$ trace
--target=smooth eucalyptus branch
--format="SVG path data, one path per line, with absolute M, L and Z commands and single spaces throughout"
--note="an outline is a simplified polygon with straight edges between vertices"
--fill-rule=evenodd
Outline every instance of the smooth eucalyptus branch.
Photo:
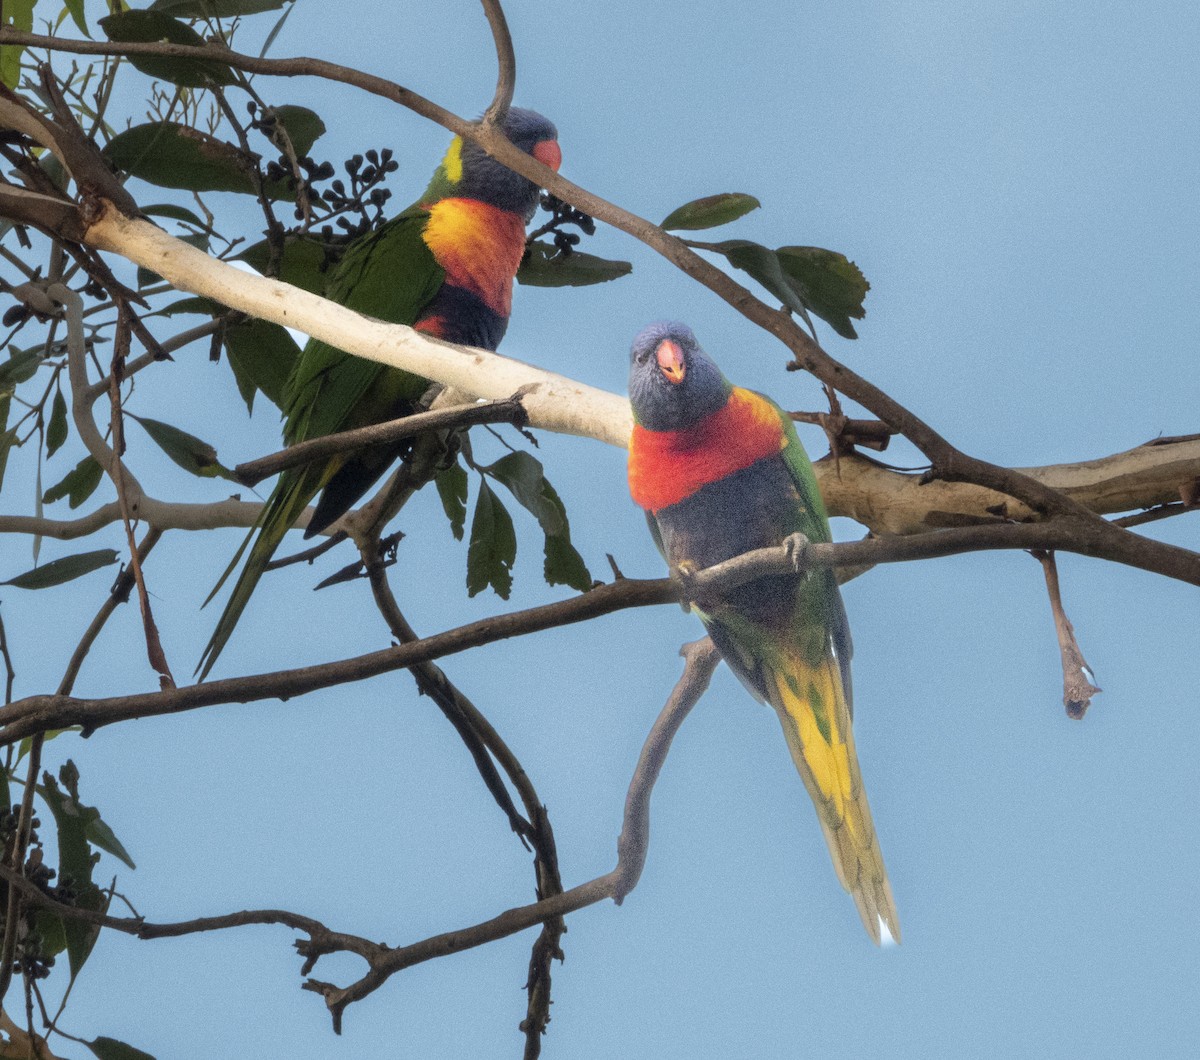
M 303 441 L 278 452 L 237 465 L 234 469 L 234 477 L 244 485 L 251 486 L 284 470 L 342 453 L 378 444 L 390 443 L 431 430 L 453 429 L 482 424 L 506 423 L 524 427 L 529 422 L 519 394 L 503 400 L 488 401 L 419 413 L 381 423 Z

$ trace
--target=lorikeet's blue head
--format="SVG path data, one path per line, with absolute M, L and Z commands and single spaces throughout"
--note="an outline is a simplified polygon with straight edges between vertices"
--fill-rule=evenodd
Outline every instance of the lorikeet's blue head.
M 637 335 L 632 346 L 629 391 L 635 419 L 644 428 L 654 431 L 676 431 L 689 428 L 721 408 L 729 397 L 731 386 L 711 359 L 699 345 L 693 332 L 686 324 L 673 321 L 660 321 L 647 326 Z
M 465 142 L 461 149 L 461 177 L 454 189 L 454 195 L 477 199 L 522 216 L 527 222 L 536 210 L 539 190 L 537 185 L 507 168 L 473 143 Z M 518 148 L 556 171 L 561 163 L 561 151 L 557 142 L 556 126 L 543 116 L 531 110 L 512 107 L 504 123 L 504 131 L 509 140 Z

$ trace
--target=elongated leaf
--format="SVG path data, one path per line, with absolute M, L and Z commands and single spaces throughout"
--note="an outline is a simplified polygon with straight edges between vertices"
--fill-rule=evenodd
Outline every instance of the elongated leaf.
M 42 565 L 8 580 L 0 583 L 18 588 L 32 590 L 53 587 L 73 580 L 116 562 L 119 553 L 111 549 L 102 549 L 60 558 Z
M 281 105 L 273 109 L 276 119 L 285 129 L 298 159 L 307 156 L 316 140 L 326 132 L 326 125 L 317 113 L 305 107 L 294 105 Z
M 28 32 L 33 30 L 33 10 L 37 0 L 8 0 L 3 6 L 3 18 L 0 24 L 13 26 L 17 30 Z M 0 78 L 7 87 L 16 88 L 20 79 L 22 46 L 0 46 Z
M 799 295 L 789 282 L 774 251 L 751 241 L 741 240 L 730 240 L 714 245 L 714 249 L 723 254 L 731 264 L 750 275 L 789 309 L 802 314 L 807 308 Z
M 862 319 L 865 315 L 864 300 L 870 285 L 857 266 L 842 254 L 816 247 L 787 246 L 778 248 L 776 253 L 783 271 L 810 310 L 831 325 L 840 336 L 852 339 L 858 337 L 850 319 Z
M 0 489 L 2 486 L 9 452 L 17 440 L 17 432 L 12 429 L 7 429 L 7 425 L 13 390 L 0 388 Z
M 103 1036 L 84 1043 L 98 1060 L 155 1060 L 154 1056 L 118 1040 Z
M 489 586 L 503 599 L 508 600 L 512 583 L 512 568 L 516 556 L 517 542 L 511 517 L 485 480 L 481 480 L 472 523 L 467 562 L 467 587 L 469 596 L 474 596 Z
M 296 237 L 285 240 L 277 265 L 277 278 L 292 285 L 313 293 L 323 294 L 326 283 L 326 272 L 321 269 L 326 257 L 323 245 L 316 239 L 305 237 Z M 269 243 L 264 239 L 246 249 L 236 257 L 262 274 L 266 276 L 271 259 Z
M 760 207 L 761 203 L 753 196 L 742 193 L 722 193 L 693 200 L 672 211 L 661 223 L 660 227 L 669 230 L 700 230 L 719 226 L 731 222 Z
M 87 25 L 84 7 L 84 0 L 64 0 L 64 5 L 82 34 L 90 38 L 91 34 Z
M 518 502 L 536 517 L 544 535 L 544 577 L 549 584 L 565 584 L 582 591 L 592 586 L 592 578 L 582 558 L 571 543 L 568 518 L 562 501 L 545 475 L 541 462 L 524 450 L 508 454 L 482 470 L 504 484 Z
M 554 246 L 535 240 L 528 248 L 517 275 L 517 279 L 522 285 L 544 287 L 585 286 L 611 281 L 632 272 L 632 264 L 626 261 L 605 259 L 578 251 L 563 256 Z
M 275 405 L 281 407 L 286 383 L 300 354 L 300 349 L 285 328 L 253 317 L 226 329 L 224 339 L 230 365 L 249 411 L 253 412 L 253 398 L 255 390 L 260 390 Z
M 5 361 L 0 362 L 0 388 L 11 387 L 26 381 L 35 374 L 40 363 L 42 351 L 41 347 L 34 347 L 29 349 L 16 351 Z
M 201 229 L 208 229 L 206 223 L 195 213 L 187 208 L 167 203 L 142 207 L 142 212 L 150 216 L 163 217 L 184 222 Z
M 112 14 L 100 20 L 99 24 L 109 39 L 118 42 L 165 42 L 198 47 L 205 45 L 204 38 L 193 29 L 162 11 L 132 9 Z M 187 87 L 201 87 L 232 84 L 237 80 L 228 65 L 212 60 L 146 55 L 131 55 L 128 60 L 135 68 L 149 76 Z
M 282 8 L 286 2 L 291 4 L 292 0 L 156 0 L 150 6 L 150 10 L 165 12 L 181 18 L 224 17 L 253 14 Z
M 78 770 L 69 760 L 60 770 L 60 776 L 67 790 L 63 790 L 48 773 L 44 775 L 43 784 L 36 788 L 55 818 L 59 856 L 59 883 L 70 882 L 75 894 L 75 905 L 98 912 L 107 906 L 106 897 L 92 880 L 94 861 L 87 835 L 88 822 L 98 815 L 98 810 L 80 804 L 77 795 Z M 99 934 L 99 927 L 79 921 L 64 922 L 65 941 L 72 976 L 76 976 L 87 960 Z
M 78 732 L 82 731 L 82 726 L 75 725 L 62 728 L 49 730 L 42 734 L 43 743 L 48 742 L 58 736 L 68 732 Z M 30 751 L 34 737 L 25 737 L 19 745 L 16 762 L 19 764 Z
M 77 508 L 88 499 L 102 481 L 103 472 L 99 464 L 90 455 L 85 457 L 58 483 L 47 490 L 41 499 L 44 504 L 52 503 L 64 497 L 68 497 L 71 510 Z
M 453 535 L 456 540 L 462 540 L 464 532 L 468 491 L 468 479 L 467 474 L 460 464 L 456 463 L 440 473 L 435 477 L 435 485 L 445 513 L 449 521 Z
M 183 430 L 167 423 L 126 413 L 140 424 L 151 438 L 178 466 L 197 476 L 231 478 L 232 473 L 217 460 L 216 451 L 211 445 Z
M 121 132 L 104 147 L 103 154 L 117 168 L 156 186 L 192 191 L 228 191 L 254 195 L 256 190 L 251 174 L 258 160 L 231 144 L 175 122 L 149 122 Z M 268 196 L 278 199 L 288 199 L 289 193 L 283 182 L 266 185 Z
M 61 390 L 56 391 L 52 406 L 51 416 L 46 431 L 46 447 L 47 457 L 52 456 L 66 440 L 68 435 L 68 425 L 66 400 Z

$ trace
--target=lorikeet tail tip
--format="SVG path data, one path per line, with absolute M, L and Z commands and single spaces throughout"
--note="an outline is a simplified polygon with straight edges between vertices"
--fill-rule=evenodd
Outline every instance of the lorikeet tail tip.
M 866 930 L 876 944 L 882 943 L 884 930 L 897 944 L 901 937 L 898 917 L 862 782 L 840 670 L 832 654 L 814 666 L 791 655 L 784 670 L 772 674 L 771 700 L 780 718 L 792 757 L 814 803 L 839 880 L 855 901 Z

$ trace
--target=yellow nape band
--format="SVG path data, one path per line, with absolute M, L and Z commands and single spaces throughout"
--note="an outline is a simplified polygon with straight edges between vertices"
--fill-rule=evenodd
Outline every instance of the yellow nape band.
M 463 143 L 461 137 L 455 136 L 450 145 L 442 162 L 447 178 L 452 183 L 457 183 L 461 180 L 463 171 L 462 156 Z

